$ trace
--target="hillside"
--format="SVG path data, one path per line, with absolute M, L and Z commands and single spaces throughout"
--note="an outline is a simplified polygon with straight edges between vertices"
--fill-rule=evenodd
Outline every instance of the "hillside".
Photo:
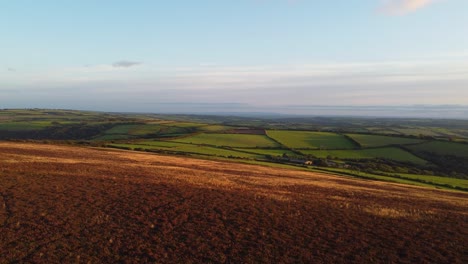
M 468 191 L 468 121 L 413 119 L 415 120 L 399 119 L 334 118 L 327 117 L 319 118 L 252 118 L 228 116 L 169 115 L 132 113 L 112 113 L 50 109 L 0 109 L 0 140 L 10 140 L 33 141 L 99 147 L 105 147 L 190 157 L 224 160 L 229 159 L 236 162 L 267 165 L 275 167 L 279 164 L 314 171 L 321 171 L 351 175 L 355 177 L 439 188 Z
M 114 263 L 118 262 L 129 263 L 159 262 L 170 263 L 212 262 L 247 263 L 270 262 L 346 263 L 395 262 L 467 263 L 466 246 L 468 242 L 468 194 L 464 193 L 334 176 L 324 174 L 233 163 L 106 149 L 23 143 L 2 142 L 0 148 L 0 263 L 31 262 L 56 263 Z

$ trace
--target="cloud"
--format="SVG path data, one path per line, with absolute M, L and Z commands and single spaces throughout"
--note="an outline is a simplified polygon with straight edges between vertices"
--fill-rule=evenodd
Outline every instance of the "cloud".
M 382 7 L 380 9 L 383 13 L 391 15 L 404 15 L 415 11 L 425 7 L 437 1 L 438 0 L 386 0 Z
M 322 104 L 332 105 L 403 104 L 459 104 L 468 105 L 468 62 L 466 57 L 448 53 L 447 57 L 425 58 L 411 60 L 370 62 L 365 61 L 278 65 L 253 65 L 241 66 L 218 65 L 209 67 L 194 65 L 168 67 L 146 63 L 135 70 L 123 68 L 116 68 L 110 64 L 64 69 L 50 69 L 37 72 L 23 69 L 17 73 L 0 75 L 0 102 L 24 102 L 26 94 L 32 104 L 39 98 L 46 98 L 52 103 L 69 103 L 71 108 L 81 108 L 85 106 L 97 109 L 102 106 L 101 101 L 110 103 L 108 110 L 122 111 L 122 106 L 143 111 L 156 111 L 150 103 L 172 102 L 221 103 L 230 102 L 255 105 L 299 105 Z M 25 92 L 17 95 L 1 91 L 7 88 Z
M 7 68 L 7 71 L 11 72 L 15 72 L 16 70 L 13 68 Z
M 141 62 L 131 61 L 121 60 L 123 61 L 118 61 L 113 63 L 112 65 L 113 67 L 122 68 L 128 68 L 139 65 L 143 64 Z

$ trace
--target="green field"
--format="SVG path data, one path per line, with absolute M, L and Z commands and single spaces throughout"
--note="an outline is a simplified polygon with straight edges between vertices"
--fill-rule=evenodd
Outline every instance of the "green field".
M 230 130 L 234 128 L 232 127 L 220 125 L 207 125 L 205 126 L 198 127 L 198 130 L 208 132 L 216 132 Z
M 114 126 L 114 127 L 110 129 L 105 131 L 104 133 L 107 134 L 129 134 L 131 130 L 132 130 L 142 125 L 133 124 L 129 124 L 131 125 L 120 125 Z
M 141 136 L 153 135 L 157 136 L 164 135 L 174 135 L 174 134 L 178 135 L 187 133 L 187 129 L 185 128 L 173 126 L 166 126 L 158 124 L 128 124 L 124 125 L 118 125 L 104 132 L 104 135 L 95 139 L 110 139 L 127 138 L 131 138 Z
M 435 176 L 424 175 L 404 174 L 398 174 L 400 177 L 408 179 L 414 179 L 424 181 L 429 183 L 433 183 L 441 185 L 449 185 L 455 187 L 457 187 L 468 188 L 468 180 L 464 179 L 451 178 L 447 177 Z
M 60 140 L 65 143 L 99 147 L 104 145 L 141 150 L 158 150 L 165 153 L 198 155 L 205 159 L 226 159 L 230 157 L 244 158 L 236 161 L 254 163 L 272 157 L 269 166 L 288 166 L 308 160 L 322 164 L 320 159 L 332 159 L 326 167 L 313 167 L 324 170 L 351 168 L 374 172 L 380 170 L 388 176 L 371 176 L 398 182 L 418 181 L 423 185 L 430 184 L 444 188 L 466 188 L 466 182 L 460 178 L 468 179 L 468 144 L 456 143 L 468 139 L 468 121 L 458 120 L 390 119 L 329 118 L 289 118 L 269 119 L 255 118 L 178 115 L 104 113 L 67 110 L 27 109 L 0 110 L 0 139 L 33 140 Z M 267 131 L 267 135 L 253 134 L 257 131 Z M 248 134 L 241 134 L 235 132 L 242 129 Z M 365 159 L 357 166 L 355 161 Z M 392 165 L 389 159 L 400 163 Z M 402 175 L 402 171 L 415 173 Z M 310 154 L 316 157 L 303 157 Z M 440 176 L 424 176 L 432 174 Z M 458 157 L 443 157 L 449 155 Z
M 358 150 L 301 150 L 301 152 L 307 155 L 312 155 L 319 158 L 325 158 L 329 156 L 334 158 L 336 157 L 340 159 L 368 159 L 381 158 L 403 162 L 410 162 L 416 164 L 423 165 L 427 163 L 426 161 L 417 157 L 410 153 L 399 148 L 393 147 L 387 147 L 385 148 L 366 149 Z
M 255 153 L 262 155 L 281 156 L 284 154 L 286 154 L 289 156 L 298 155 L 292 152 L 292 151 L 284 149 L 258 149 L 260 148 L 252 149 L 248 149 L 236 148 L 235 150 L 245 151 Z
M 112 134 L 123 135 L 121 134 L 130 135 L 138 135 L 155 134 L 161 131 L 162 127 L 161 125 L 155 124 L 130 124 L 126 125 L 118 125 L 104 132 L 106 134 Z
M 439 141 L 432 141 L 425 143 L 416 145 L 408 146 L 408 148 L 414 151 L 420 152 L 421 151 L 434 153 L 440 155 L 450 155 L 468 158 L 468 144 L 464 144 L 451 142 Z
M 10 122 L 0 123 L 0 130 L 9 131 L 30 131 L 43 129 L 49 126 L 51 126 L 51 122 L 45 121 L 32 121 L 30 122 Z
M 194 128 L 204 126 L 207 124 L 198 123 L 188 122 L 171 122 L 169 123 L 165 123 L 166 126 L 171 126 L 185 128 Z
M 276 148 L 280 147 L 277 143 L 267 137 L 263 135 L 232 134 L 210 134 L 203 133 L 183 138 L 175 139 L 172 141 L 177 142 L 205 145 L 222 146 L 245 148 L 253 148 L 257 147 L 270 148 Z
M 216 156 L 227 157 L 252 158 L 250 159 L 261 158 L 263 156 L 254 154 L 247 153 L 207 146 L 202 146 L 180 143 L 171 142 L 155 141 L 147 141 L 131 144 L 109 144 L 109 146 L 116 147 L 121 147 L 133 149 L 156 150 L 161 150 L 171 152 L 182 152 L 190 154 L 196 154 Z
M 290 148 L 299 149 L 352 149 L 357 147 L 354 143 L 342 135 L 334 133 L 324 132 L 297 131 L 275 130 L 268 130 L 267 135 L 272 138 L 284 145 Z
M 362 148 L 375 147 L 380 147 L 394 145 L 403 145 L 414 144 L 423 142 L 423 140 L 417 139 L 397 137 L 387 136 L 374 135 L 360 134 L 347 134 L 347 137 L 348 136 L 360 144 Z
M 435 186 L 429 183 L 424 183 L 408 179 L 397 177 L 378 175 L 373 174 L 364 172 L 359 172 L 347 169 L 335 168 L 326 168 L 322 169 L 318 169 L 319 171 L 334 172 L 338 173 L 339 174 L 352 175 L 357 177 L 362 178 L 373 180 L 377 180 L 396 183 L 403 184 L 407 184 L 434 188 Z
M 394 130 L 399 132 L 403 135 L 419 136 L 421 135 L 426 136 L 430 136 L 434 137 L 441 136 L 441 134 L 436 132 L 431 129 L 423 128 L 395 128 Z

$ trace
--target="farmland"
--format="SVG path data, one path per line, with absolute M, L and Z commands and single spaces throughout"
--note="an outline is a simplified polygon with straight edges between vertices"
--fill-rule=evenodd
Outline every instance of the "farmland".
M 335 133 L 323 132 L 297 131 L 287 131 L 283 130 L 281 131 L 269 130 L 267 133 L 269 137 L 274 139 L 284 145 L 290 148 L 299 149 L 352 149 L 356 147 L 353 142 L 349 140 L 343 136 Z
M 218 146 L 224 146 L 244 148 L 247 147 L 262 147 L 271 148 L 280 147 L 277 143 L 271 140 L 267 137 L 262 135 L 256 135 L 234 134 L 207 134 L 203 133 L 192 136 L 173 140 L 179 142 L 195 144 L 202 144 Z
M 264 164 L 273 167 L 283 165 L 302 170 L 326 170 L 332 172 L 345 170 L 344 176 L 364 177 L 402 182 L 400 174 L 414 175 L 403 182 L 424 186 L 431 185 L 417 177 L 440 177 L 460 181 L 468 178 L 468 158 L 464 135 L 468 135 L 468 125 L 460 121 L 416 120 L 333 118 L 287 119 L 270 119 L 233 117 L 102 113 L 67 110 L 50 110 L 32 109 L 30 110 L 0 110 L 0 139 L 46 141 L 52 143 L 116 148 L 172 155 L 191 156 L 204 159 L 230 159 L 235 162 Z M 467 190 L 463 184 L 445 184 L 441 187 Z M 442 184 L 431 180 L 433 187 L 439 188 Z M 424 135 L 414 136 L 423 130 L 432 131 Z
M 415 144 L 423 142 L 424 141 L 416 139 L 408 138 L 397 137 L 385 136 L 376 135 L 358 134 L 347 134 L 347 136 L 348 136 L 354 140 L 359 143 L 360 146 L 365 148 L 368 147 L 378 147 L 394 145 L 402 145 Z
M 433 142 L 428 142 L 423 144 L 419 144 L 411 146 L 408 148 L 418 152 L 426 152 L 435 153 L 441 155 L 450 155 L 468 158 L 468 144 L 455 143 L 451 142 L 431 141 Z
M 256 263 L 260 262 L 277 263 L 291 262 L 316 263 L 383 263 L 406 262 L 465 263 L 468 232 L 468 197 L 466 193 L 415 187 L 404 185 L 348 178 L 320 173 L 144 153 L 97 148 L 27 143 L 0 143 L 0 255 L 3 263 L 68 263 L 73 262 L 138 263 L 157 262 L 176 263 L 201 262 Z
M 409 162 L 422 165 L 426 164 L 427 162 L 408 152 L 398 148 L 392 147 L 387 147 L 383 148 L 377 148 L 357 150 L 325 150 L 327 151 L 319 150 L 302 150 L 301 152 L 307 155 L 312 155 L 321 158 L 326 158 L 328 155 L 336 159 L 369 159 L 380 158 L 387 159 L 404 162 Z

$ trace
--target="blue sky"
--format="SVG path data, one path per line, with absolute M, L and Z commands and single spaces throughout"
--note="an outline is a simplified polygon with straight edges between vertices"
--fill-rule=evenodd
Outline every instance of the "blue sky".
M 0 107 L 30 107 L 69 108 L 120 111 L 172 111 L 184 103 L 186 111 L 199 111 L 200 105 L 211 106 L 212 111 L 223 110 L 221 104 L 235 105 L 237 110 L 258 108 L 271 109 L 287 106 L 335 105 L 378 105 L 449 104 L 468 105 L 468 1 L 464 0 L 228 0 L 173 1 L 47 0 L 0 0 Z

